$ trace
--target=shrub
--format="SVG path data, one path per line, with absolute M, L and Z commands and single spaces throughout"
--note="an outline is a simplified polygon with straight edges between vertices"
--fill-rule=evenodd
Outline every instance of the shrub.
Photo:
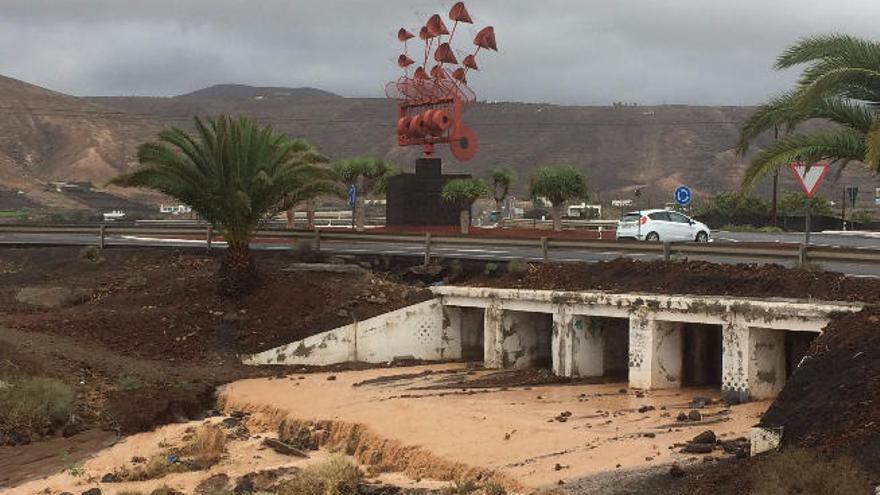
M 520 275 L 528 273 L 529 269 L 529 263 L 525 260 L 520 258 L 509 261 L 507 265 L 507 272 L 512 274 L 516 274 Z
M 225 452 L 227 439 L 225 432 L 219 427 L 214 425 L 204 425 L 199 427 L 190 443 L 182 448 L 180 454 L 182 456 L 190 457 L 205 468 L 217 463 L 221 459 Z
M 356 495 L 363 476 L 360 470 L 347 457 L 336 455 L 321 463 L 308 466 L 294 478 L 282 484 L 277 491 L 278 495 Z
M 138 377 L 131 375 L 124 375 L 119 378 L 117 382 L 117 387 L 121 390 L 129 391 L 139 389 L 142 385 L 140 380 Z
M 75 395 L 71 388 L 59 380 L 50 378 L 25 378 L 11 381 L 11 386 L 0 388 L 0 431 L 28 431 L 32 430 L 41 431 L 63 423 L 69 418 L 72 408 Z
M 868 478 L 857 463 L 851 459 L 841 458 L 826 460 L 820 459 L 815 453 L 802 449 L 792 449 L 773 455 L 768 455 L 751 470 L 752 493 L 764 495 L 817 494 L 839 493 L 844 494 L 873 494 L 874 490 Z

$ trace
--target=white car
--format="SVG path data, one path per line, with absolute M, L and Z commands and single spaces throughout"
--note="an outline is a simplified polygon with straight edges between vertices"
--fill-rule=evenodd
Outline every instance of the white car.
M 652 241 L 685 241 L 708 242 L 710 230 L 706 225 L 678 212 L 662 209 L 652 209 L 625 213 L 618 223 L 616 235 L 618 239 L 632 239 Z

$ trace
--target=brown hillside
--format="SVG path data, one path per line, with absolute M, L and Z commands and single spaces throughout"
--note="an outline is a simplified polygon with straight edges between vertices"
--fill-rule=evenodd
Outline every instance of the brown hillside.
M 45 181 L 58 180 L 90 181 L 98 185 L 133 165 L 137 145 L 154 137 L 163 124 L 191 128 L 192 115 L 249 114 L 293 136 L 305 137 L 333 159 L 356 154 L 374 154 L 392 159 L 405 168 L 411 168 L 419 150 L 397 148 L 394 134 L 395 102 L 377 98 L 346 98 L 313 88 L 263 88 L 239 85 L 218 85 L 175 97 L 111 97 L 75 98 L 0 76 L 0 185 L 0 190 L 25 189 L 28 198 L 39 203 L 69 207 L 83 204 L 69 197 L 45 191 Z M 492 168 L 504 164 L 517 170 L 520 180 L 516 189 L 522 194 L 533 168 L 545 164 L 572 164 L 581 168 L 603 200 L 630 196 L 635 188 L 642 189 L 645 203 L 657 204 L 669 199 L 675 186 L 688 183 L 699 195 L 737 188 L 747 161 L 733 151 L 739 125 L 753 109 L 749 107 L 701 107 L 677 105 L 652 107 L 581 107 L 503 102 L 478 104 L 466 113 L 466 121 L 477 130 L 481 147 L 473 162 L 456 163 L 443 148 L 440 152 L 447 170 L 484 175 Z M 868 186 L 875 181 L 853 164 L 842 181 Z M 825 185 L 821 193 L 836 200 L 840 189 Z M 110 191 L 133 199 L 149 197 L 135 191 Z M 783 174 L 783 190 L 795 190 L 796 186 Z
M 704 107 L 677 105 L 650 107 L 582 107 L 503 102 L 478 104 L 466 113 L 466 121 L 475 128 L 480 140 L 480 149 L 473 162 L 457 163 L 446 150 L 439 151 L 447 171 L 462 171 L 482 175 L 498 165 L 512 166 L 521 178 L 518 189 L 522 193 L 532 169 L 543 164 L 575 164 L 585 171 L 594 189 L 601 191 L 604 201 L 614 197 L 631 197 L 631 190 L 641 188 L 648 202 L 666 201 L 678 184 L 688 184 L 701 196 L 738 188 L 747 160 L 737 155 L 734 150 L 739 126 L 754 107 Z M 171 98 L 115 97 L 89 100 L 143 117 L 154 117 L 165 122 L 188 126 L 192 114 L 211 115 L 222 113 L 253 115 L 290 135 L 305 137 L 333 158 L 356 154 L 375 154 L 395 160 L 404 168 L 409 168 L 419 152 L 415 149 L 401 149 L 396 146 L 393 126 L 396 110 L 393 100 L 373 98 L 346 98 L 310 88 L 259 88 L 236 85 L 221 85 Z M 854 164 L 844 176 L 846 182 L 863 184 L 871 178 Z M 796 190 L 796 185 L 783 173 L 783 190 Z M 828 186 L 827 195 L 836 200 L 837 194 Z
M 0 189 L 24 191 L 26 198 L 38 204 L 69 208 L 87 208 L 89 205 L 72 196 L 55 192 L 47 183 L 54 181 L 89 181 L 100 187 L 111 178 L 132 165 L 136 146 L 144 136 L 155 133 L 161 124 L 144 119 L 132 119 L 120 118 L 120 112 L 82 99 L 55 92 L 19 81 L 0 76 L 0 176 Z M 136 192 L 133 197 L 144 197 Z M 122 192 L 129 197 L 133 193 Z

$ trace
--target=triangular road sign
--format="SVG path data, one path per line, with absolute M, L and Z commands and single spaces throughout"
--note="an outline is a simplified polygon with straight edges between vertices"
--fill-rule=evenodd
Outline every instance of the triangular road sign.
M 795 175 L 806 197 L 811 198 L 829 170 L 829 164 L 822 162 L 814 164 L 809 166 L 803 163 L 792 162 L 788 165 Z

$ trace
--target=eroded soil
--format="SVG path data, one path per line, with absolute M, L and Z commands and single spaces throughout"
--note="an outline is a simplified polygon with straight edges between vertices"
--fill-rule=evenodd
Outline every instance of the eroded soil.
M 592 263 L 566 263 L 530 264 L 525 272 L 507 273 L 496 276 L 477 276 L 455 281 L 459 285 L 468 285 L 509 288 L 561 290 L 600 290 L 614 292 L 642 292 L 668 294 L 722 295 L 746 297 L 771 297 L 880 303 L 880 279 L 853 277 L 833 272 L 815 271 L 788 268 L 773 264 L 718 264 L 701 261 L 668 262 L 660 261 L 640 261 L 627 258 L 619 258 L 614 260 Z

